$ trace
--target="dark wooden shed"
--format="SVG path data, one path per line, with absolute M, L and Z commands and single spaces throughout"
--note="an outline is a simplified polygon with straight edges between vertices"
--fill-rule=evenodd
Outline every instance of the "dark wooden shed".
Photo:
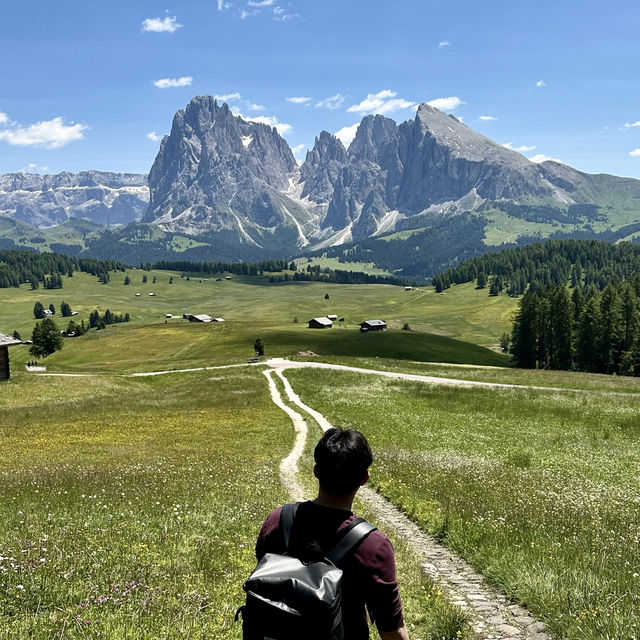
M 321 329 L 332 328 L 333 322 L 326 317 L 318 317 L 320 318 L 315 318 L 308 321 L 308 328 Z
M 17 344 L 22 344 L 22 341 L 16 339 L 11 336 L 1 333 L 0 334 L 0 380 L 8 380 L 10 376 L 9 356 L 8 347 Z
M 360 324 L 360 331 L 384 331 L 387 326 L 385 322 L 381 320 L 375 319 L 377 320 L 369 320 L 365 321 Z

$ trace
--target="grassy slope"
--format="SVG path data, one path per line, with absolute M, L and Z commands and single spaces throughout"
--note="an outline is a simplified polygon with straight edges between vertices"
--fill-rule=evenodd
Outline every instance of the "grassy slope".
M 506 297 L 491 298 L 467 285 L 456 286 L 440 296 L 428 288 L 406 292 L 402 288 L 385 285 L 327 285 L 320 283 L 295 283 L 272 285 L 260 279 L 221 281 L 191 277 L 189 281 L 174 273 L 174 284 L 168 285 L 170 273 L 149 271 L 146 285 L 141 282 L 143 271 L 128 271 L 132 285 L 123 286 L 124 273 L 113 273 L 110 284 L 100 285 L 94 277 L 79 272 L 72 278 L 64 278 L 64 288 L 60 290 L 0 289 L 0 330 L 9 333 L 18 328 L 24 340 L 29 337 L 35 321 L 32 314 L 34 303 L 39 300 L 46 306 L 52 301 L 58 310 L 63 300 L 80 313 L 75 320 L 88 319 L 89 313 L 97 307 L 102 313 L 107 306 L 115 313 L 131 313 L 132 323 L 111 326 L 103 331 L 92 331 L 83 338 L 66 340 L 63 350 L 47 358 L 48 369 L 63 371 L 130 371 L 220 364 L 245 361 L 257 336 L 265 341 L 268 356 L 291 356 L 306 349 L 325 356 L 373 356 L 413 360 L 508 365 L 508 358 L 467 342 L 494 347 L 501 332 L 509 329 L 509 319 L 517 302 Z M 306 326 L 307 319 L 332 312 L 345 317 L 345 322 L 331 330 L 309 330 Z M 392 329 L 382 334 L 360 334 L 357 330 L 362 319 L 384 318 Z M 209 314 L 226 318 L 224 324 L 198 324 L 185 322 L 181 317 L 184 312 Z M 26 347 L 14 347 L 10 353 L 16 367 L 30 358 Z M 415 331 L 399 331 L 406 321 Z M 62 329 L 67 321 L 57 315 L 56 319 Z M 179 316 L 165 322 L 165 312 Z
M 640 526 L 637 507 L 640 496 L 636 476 L 640 438 L 637 417 L 640 405 L 637 397 L 608 399 L 598 395 L 546 392 L 443 389 L 413 383 L 391 382 L 357 374 L 292 371 L 287 374 L 308 405 L 322 409 L 331 421 L 361 429 L 371 440 L 377 459 L 373 475 L 374 484 L 427 530 L 435 534 L 468 559 L 510 595 L 529 606 L 533 612 L 545 619 L 560 638 L 638 638 L 640 606 L 636 595 L 640 557 L 636 540 Z
M 255 370 L 227 372 L 224 376 L 186 374 L 135 380 L 118 379 L 34 378 L 21 374 L 4 386 L 0 406 L 0 429 L 3 445 L 0 474 L 0 639 L 72 637 L 77 638 L 241 638 L 232 616 L 242 600 L 240 586 L 254 565 L 253 546 L 259 525 L 272 506 L 285 499 L 278 477 L 278 463 L 292 445 L 292 433 L 285 415 L 270 403 L 262 374 Z

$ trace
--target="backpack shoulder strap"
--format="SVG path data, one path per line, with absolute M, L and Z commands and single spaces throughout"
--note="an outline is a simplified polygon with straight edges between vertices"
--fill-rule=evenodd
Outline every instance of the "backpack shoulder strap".
M 351 551 L 369 535 L 373 531 L 377 528 L 362 519 L 358 518 L 341 537 L 337 543 L 326 556 L 334 565 L 339 566 L 342 561 L 347 555 Z
M 282 507 L 279 524 L 282 533 L 285 550 L 287 553 L 289 550 L 293 523 L 299 504 L 297 501 L 296 503 L 286 504 Z

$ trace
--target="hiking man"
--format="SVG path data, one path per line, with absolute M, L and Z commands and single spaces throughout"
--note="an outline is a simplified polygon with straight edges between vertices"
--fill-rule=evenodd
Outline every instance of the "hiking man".
M 312 561 L 322 557 L 340 540 L 340 534 L 358 519 L 351 510 L 356 492 L 370 479 L 368 470 L 374 458 L 366 438 L 359 431 L 333 428 L 326 431 L 314 450 L 314 474 L 319 482 L 318 495 L 314 500 L 300 503 L 295 513 L 290 534 L 289 553 L 304 561 Z M 342 620 L 345 640 L 367 640 L 369 636 L 366 608 L 383 640 L 408 640 L 408 633 L 403 618 L 402 607 L 396 577 L 394 551 L 388 537 L 376 529 L 367 535 L 345 558 L 341 566 L 343 570 L 342 587 Z M 266 553 L 282 554 L 287 551 L 280 527 L 282 507 L 278 507 L 268 516 L 261 529 L 256 546 L 256 555 L 259 562 Z

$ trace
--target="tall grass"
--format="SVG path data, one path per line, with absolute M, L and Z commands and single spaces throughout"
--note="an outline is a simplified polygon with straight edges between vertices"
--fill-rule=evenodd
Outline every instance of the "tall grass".
M 640 490 L 636 479 L 640 457 L 640 399 L 576 393 L 437 388 L 418 384 L 374 379 L 357 374 L 301 371 L 287 372 L 295 389 L 310 406 L 322 410 L 332 422 L 358 427 L 370 438 L 376 457 L 372 482 L 425 529 L 462 555 L 514 599 L 525 604 L 561 638 L 608 638 L 631 639 L 640 636 Z

